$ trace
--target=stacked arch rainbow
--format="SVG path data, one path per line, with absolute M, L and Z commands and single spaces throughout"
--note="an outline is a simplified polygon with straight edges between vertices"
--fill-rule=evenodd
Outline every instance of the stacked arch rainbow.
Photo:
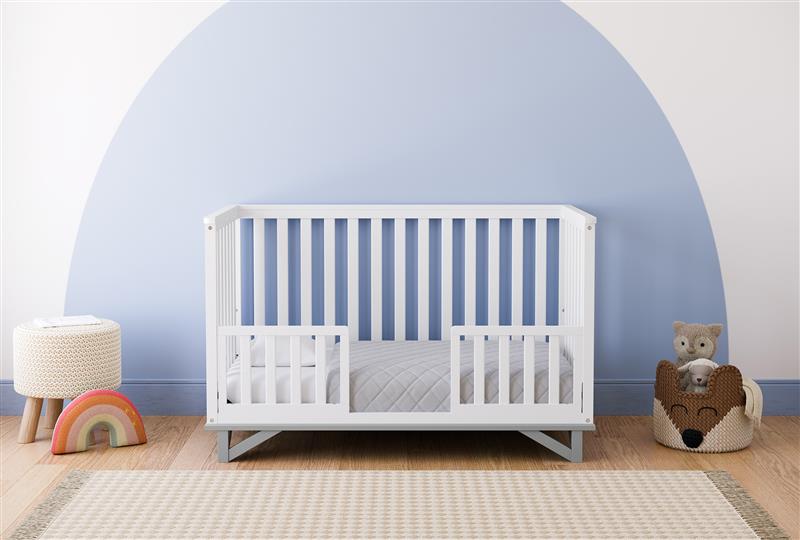
M 147 440 L 141 416 L 136 408 L 124 395 L 112 390 L 91 390 L 82 394 L 71 402 L 60 415 L 54 429 L 51 447 L 52 454 L 62 454 L 85 451 L 90 444 L 92 431 L 97 427 L 108 427 L 110 447 L 115 447 L 144 444 Z

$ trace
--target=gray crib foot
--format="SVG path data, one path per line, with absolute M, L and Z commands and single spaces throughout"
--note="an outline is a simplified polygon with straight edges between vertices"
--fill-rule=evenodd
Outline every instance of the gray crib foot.
M 280 433 L 279 431 L 258 431 L 232 447 L 230 446 L 231 436 L 231 431 L 218 431 L 218 461 L 221 463 L 227 463 L 234 460 Z
M 582 431 L 576 430 L 570 432 L 570 448 L 540 431 L 521 431 L 521 433 L 549 449 L 564 458 L 574 463 L 578 463 L 582 462 L 583 452 L 583 447 Z
M 230 460 L 230 445 L 231 431 L 217 431 L 217 445 L 218 461 L 221 463 L 228 463 Z

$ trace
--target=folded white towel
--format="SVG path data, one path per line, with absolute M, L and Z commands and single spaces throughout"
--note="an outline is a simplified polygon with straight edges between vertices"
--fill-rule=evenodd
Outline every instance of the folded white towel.
M 753 419 L 755 427 L 760 427 L 761 420 L 763 409 L 763 395 L 761 390 L 757 383 L 751 379 L 743 376 L 742 383 L 743 389 L 745 393 L 745 415 Z
M 33 320 L 33 324 L 41 328 L 62 327 L 74 326 L 93 325 L 102 324 L 101 320 L 91 315 L 82 315 L 80 316 L 66 316 L 46 318 L 36 318 Z

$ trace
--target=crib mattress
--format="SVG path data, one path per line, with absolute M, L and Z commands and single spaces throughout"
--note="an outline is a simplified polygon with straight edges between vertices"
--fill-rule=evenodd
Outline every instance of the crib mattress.
M 450 409 L 450 343 L 446 341 L 388 341 L 378 342 L 362 341 L 350 343 L 350 409 L 354 412 L 442 412 Z M 523 343 L 513 340 L 509 346 L 510 397 L 511 403 L 523 403 Z M 538 341 L 535 345 L 534 392 L 536 403 L 546 403 L 548 399 L 548 344 Z M 485 395 L 487 403 L 498 403 L 498 341 L 487 341 L 485 352 Z M 470 343 L 463 343 L 461 349 L 461 403 L 473 403 L 473 351 Z M 335 345 L 328 353 L 326 385 L 328 403 L 339 403 L 339 346 Z M 560 363 L 560 403 L 572 403 L 572 367 L 570 361 L 562 357 Z M 253 403 L 265 403 L 265 368 L 253 366 L 251 370 L 252 387 L 251 392 Z M 241 399 L 241 381 L 239 364 L 235 363 L 227 374 L 227 394 L 229 402 L 238 403 Z M 288 403 L 290 394 L 290 367 L 276 367 L 277 402 Z M 301 396 L 304 403 L 314 401 L 315 367 L 301 367 Z

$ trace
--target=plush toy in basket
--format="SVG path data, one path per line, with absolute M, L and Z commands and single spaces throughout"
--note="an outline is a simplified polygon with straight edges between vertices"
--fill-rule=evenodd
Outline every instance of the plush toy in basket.
M 721 325 L 687 325 L 683 323 L 675 323 L 675 347 L 678 354 L 678 366 L 664 359 L 657 366 L 653 419 L 654 434 L 657 441 L 666 446 L 687 451 L 708 453 L 734 451 L 747 447 L 753 439 L 753 429 L 760 424 L 762 397 L 758 385 L 750 379 L 743 378 L 737 367 L 730 365 L 718 366 L 707 358 L 687 358 L 687 349 L 692 349 L 691 354 L 696 354 L 694 349 L 703 348 L 713 354 Z

